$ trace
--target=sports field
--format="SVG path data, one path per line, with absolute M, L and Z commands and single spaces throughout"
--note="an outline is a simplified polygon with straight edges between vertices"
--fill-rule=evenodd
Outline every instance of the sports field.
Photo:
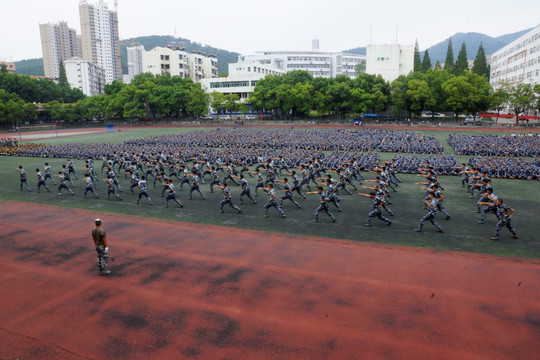
M 209 199 L 203 202 L 196 193 L 192 201 L 187 201 L 187 186 L 178 194 L 185 207 L 180 209 L 173 207 L 166 209 L 160 196 L 161 185 L 154 189 L 150 180 L 150 194 L 155 204 L 151 207 L 142 201 L 140 205 L 135 204 L 136 196 L 122 193 L 124 202 L 106 201 L 104 186 L 99 191 L 103 196 L 99 199 L 82 199 L 82 180 L 77 185 L 74 197 L 57 197 L 55 186 L 52 193 L 20 192 L 16 168 L 22 164 L 27 171 L 30 184 L 36 184 L 34 169 L 42 169 L 46 160 L 56 172 L 67 159 L 60 159 L 3 157 L 0 177 L 5 180 L 0 184 L 0 198 L 7 200 L 30 202 L 93 210 L 143 216 L 165 220 L 174 220 L 304 235 L 312 235 L 342 239 L 431 248 L 441 250 L 456 250 L 490 254 L 531 258 L 540 258 L 540 239 L 536 236 L 540 228 L 535 220 L 538 207 L 538 182 L 521 180 L 505 180 L 493 179 L 493 186 L 499 196 L 515 209 L 513 223 L 519 234 L 519 240 L 512 239 L 504 232 L 500 242 L 491 242 L 497 218 L 489 213 L 485 224 L 477 224 L 481 214 L 474 214 L 475 204 L 461 186 L 460 176 L 440 176 L 440 182 L 444 186 L 445 206 L 452 219 L 446 222 L 439 213 L 439 221 L 446 233 L 440 235 L 427 223 L 424 233 L 418 234 L 414 232 L 419 220 L 425 213 L 423 202 L 424 191 L 415 182 L 423 181 L 422 177 L 411 175 L 399 175 L 402 180 L 397 193 L 391 193 L 392 208 L 396 216 L 391 219 L 395 223 L 390 227 L 376 221 L 371 229 L 363 227 L 372 204 L 370 200 L 358 196 L 340 195 L 343 212 L 334 211 L 338 223 L 333 225 L 323 213 L 318 224 L 312 223 L 314 211 L 318 205 L 318 195 L 311 195 L 305 200 L 299 199 L 303 209 L 298 209 L 287 200 L 283 205 L 288 219 L 281 219 L 276 211 L 267 219 L 263 218 L 263 208 L 266 198 L 265 193 L 260 193 L 257 206 L 247 200 L 242 207 L 243 212 L 240 216 L 227 207 L 224 215 L 218 213 L 222 194 L 220 190 L 210 193 L 207 185 L 200 186 Z M 117 143 L 131 139 L 154 135 L 192 131 L 192 128 L 145 128 L 117 132 L 81 135 L 38 140 L 50 144 L 75 143 Z M 455 131 L 422 130 L 423 134 L 435 136 L 444 146 L 446 154 L 453 154 L 453 150 L 445 141 L 447 135 Z M 239 188 L 231 184 L 233 199 L 238 203 Z M 83 174 L 84 160 L 77 160 L 76 165 L 79 174 Z M 382 161 L 391 159 L 395 153 L 379 153 Z M 122 175 L 118 178 L 124 188 L 129 187 L 129 180 Z M 459 162 L 468 162 L 468 156 L 456 156 Z M 99 174 L 102 161 L 96 160 L 94 164 Z M 364 173 L 365 179 L 374 179 L 375 174 Z M 253 192 L 255 183 L 254 179 L 248 178 Z
M 224 214 L 218 213 L 222 192 L 209 193 L 207 184 L 201 186 L 208 199 L 187 200 L 187 187 L 178 193 L 185 207 L 181 209 L 172 203 L 165 209 L 159 187 L 149 189 L 154 205 L 135 204 L 136 195 L 120 192 L 123 201 L 107 200 L 103 183 L 98 189 L 101 199 L 83 199 L 83 182 L 76 182 L 75 196 L 57 196 L 56 187 L 50 184 L 52 192 L 35 192 L 35 168 L 43 169 L 46 160 L 56 172 L 67 159 L 0 157 L 0 186 L 0 273 L 0 359 L 433 359 L 536 359 L 540 350 L 540 227 L 537 221 L 538 182 L 518 180 L 492 180 L 496 192 L 516 211 L 512 221 L 520 237 L 516 241 L 505 228 L 499 241 L 490 240 L 495 228 L 495 216 L 489 213 L 485 224 L 479 224 L 473 201 L 461 187 L 461 178 L 440 176 L 450 220 L 437 216 L 445 232 L 440 234 L 427 222 L 422 233 L 413 232 L 425 210 L 422 206 L 424 191 L 413 183 L 424 179 L 413 175 L 400 175 L 402 182 L 392 197 L 393 223 L 390 227 L 376 219 L 372 228 L 364 228 L 372 200 L 340 193 L 343 212 L 334 211 L 337 224 L 322 214 L 318 224 L 311 222 L 319 197 L 297 198 L 303 209 L 284 202 L 285 220 L 271 208 L 269 218 L 263 218 L 266 194 L 259 194 L 256 205 L 245 199 L 241 215 L 226 206 Z M 38 140 L 57 143 L 80 142 L 113 143 L 145 136 L 194 130 L 189 128 L 150 128 Z M 90 232 L 95 217 L 102 217 L 109 239 L 111 276 L 97 277 Z M 25 166 L 33 192 L 19 191 L 18 166 Z M 444 139 L 450 131 L 421 131 L 436 136 L 451 154 Z M 230 190 L 237 205 L 239 190 L 233 185 Z M 81 176 L 84 161 L 76 160 L 76 168 Z M 129 182 L 122 174 L 119 179 L 125 190 Z M 380 153 L 381 160 L 391 159 L 394 154 Z M 98 176 L 102 161 L 94 161 Z M 376 175 L 363 173 L 367 179 Z

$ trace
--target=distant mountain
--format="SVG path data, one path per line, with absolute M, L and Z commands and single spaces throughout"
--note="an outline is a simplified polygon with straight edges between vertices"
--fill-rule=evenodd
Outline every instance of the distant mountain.
M 127 66 L 127 47 L 133 43 L 143 45 L 146 51 L 150 50 L 156 47 L 163 47 L 170 45 L 173 47 L 179 46 L 184 48 L 186 52 L 199 51 L 202 53 L 212 54 L 216 55 L 218 62 L 218 73 L 220 74 L 228 72 L 228 64 L 233 63 L 238 61 L 238 53 L 225 50 L 194 42 L 190 40 L 182 38 L 178 38 L 169 35 L 165 36 L 152 35 L 123 40 L 120 41 L 121 53 L 122 72 L 126 74 L 128 73 Z
M 360 55 L 366 55 L 367 53 L 366 47 L 359 47 L 351 49 L 347 50 L 344 50 L 343 53 L 353 54 Z
M 23 60 L 15 62 L 16 72 L 18 74 L 30 75 L 35 76 L 44 76 L 43 58 L 36 58 L 32 59 Z
M 510 34 L 503 35 L 498 37 L 491 37 L 484 34 L 476 33 L 457 33 L 451 36 L 454 56 L 456 59 L 463 43 L 465 43 L 467 51 L 467 58 L 470 60 L 474 60 L 480 45 L 482 42 L 486 55 L 491 55 L 509 43 L 513 41 L 531 30 L 531 28 L 525 30 Z M 445 62 L 448 45 L 449 37 L 443 41 L 427 49 L 431 60 L 431 63 L 434 64 L 438 61 L 443 64 Z M 424 55 L 424 51 L 421 51 L 422 59 Z

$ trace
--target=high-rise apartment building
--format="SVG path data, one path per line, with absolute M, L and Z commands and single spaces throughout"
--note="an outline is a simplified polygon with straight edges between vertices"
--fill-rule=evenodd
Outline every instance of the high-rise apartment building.
M 128 74 L 130 80 L 134 77 L 134 76 L 143 72 L 143 57 L 144 49 L 143 45 L 139 45 L 135 46 L 127 47 Z
M 71 58 L 80 56 L 80 44 L 75 30 L 68 27 L 67 22 L 60 21 L 58 24 L 53 24 L 49 23 L 45 24 L 40 24 L 40 32 L 43 57 L 44 75 L 49 78 L 54 79 L 58 79 L 61 65 L 64 61 Z
M 108 5 L 101 0 L 95 5 L 90 4 L 83 0 L 79 7 L 81 26 L 81 43 L 82 57 L 105 70 L 106 83 L 110 83 L 115 80 L 121 80 L 122 76 L 121 72 L 120 49 L 117 12 L 108 9 Z

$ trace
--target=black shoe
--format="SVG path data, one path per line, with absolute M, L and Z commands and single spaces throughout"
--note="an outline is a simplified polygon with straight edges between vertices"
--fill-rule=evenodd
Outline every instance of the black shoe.
M 499 239 L 499 237 L 497 236 L 495 236 L 491 238 L 491 240 L 498 241 Z
M 422 232 L 422 229 L 416 228 L 418 229 L 414 229 L 415 232 Z
M 99 272 L 99 275 L 107 275 L 111 274 L 111 271 L 109 270 L 103 270 Z
M 436 230 L 440 233 L 443 233 L 443 230 L 441 229 Z

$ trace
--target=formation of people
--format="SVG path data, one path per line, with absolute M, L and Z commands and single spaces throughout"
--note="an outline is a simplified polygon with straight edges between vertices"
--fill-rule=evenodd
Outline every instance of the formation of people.
M 458 155 L 500 156 L 509 157 L 525 156 L 536 157 L 540 156 L 540 137 L 536 134 L 530 134 L 490 135 L 479 135 L 455 134 L 448 136 L 447 141 L 452 147 Z
M 224 150 L 230 150 L 246 152 L 252 149 L 256 149 L 255 155 L 261 151 L 271 152 L 282 151 L 286 154 L 292 151 L 307 152 L 335 151 L 342 152 L 367 152 L 375 150 L 400 152 L 413 151 L 417 153 L 441 153 L 443 148 L 439 141 L 432 137 L 416 134 L 411 132 L 371 129 L 348 130 L 332 129 L 297 130 L 275 129 L 242 129 L 221 128 L 217 129 L 197 131 L 186 133 L 155 136 L 132 140 L 119 144 L 64 144 L 32 146 L 28 145 L 20 146 L 18 152 L 19 156 L 53 157 L 85 159 L 90 158 L 100 158 L 108 152 L 164 152 L 189 151 L 194 150 L 208 152 Z

